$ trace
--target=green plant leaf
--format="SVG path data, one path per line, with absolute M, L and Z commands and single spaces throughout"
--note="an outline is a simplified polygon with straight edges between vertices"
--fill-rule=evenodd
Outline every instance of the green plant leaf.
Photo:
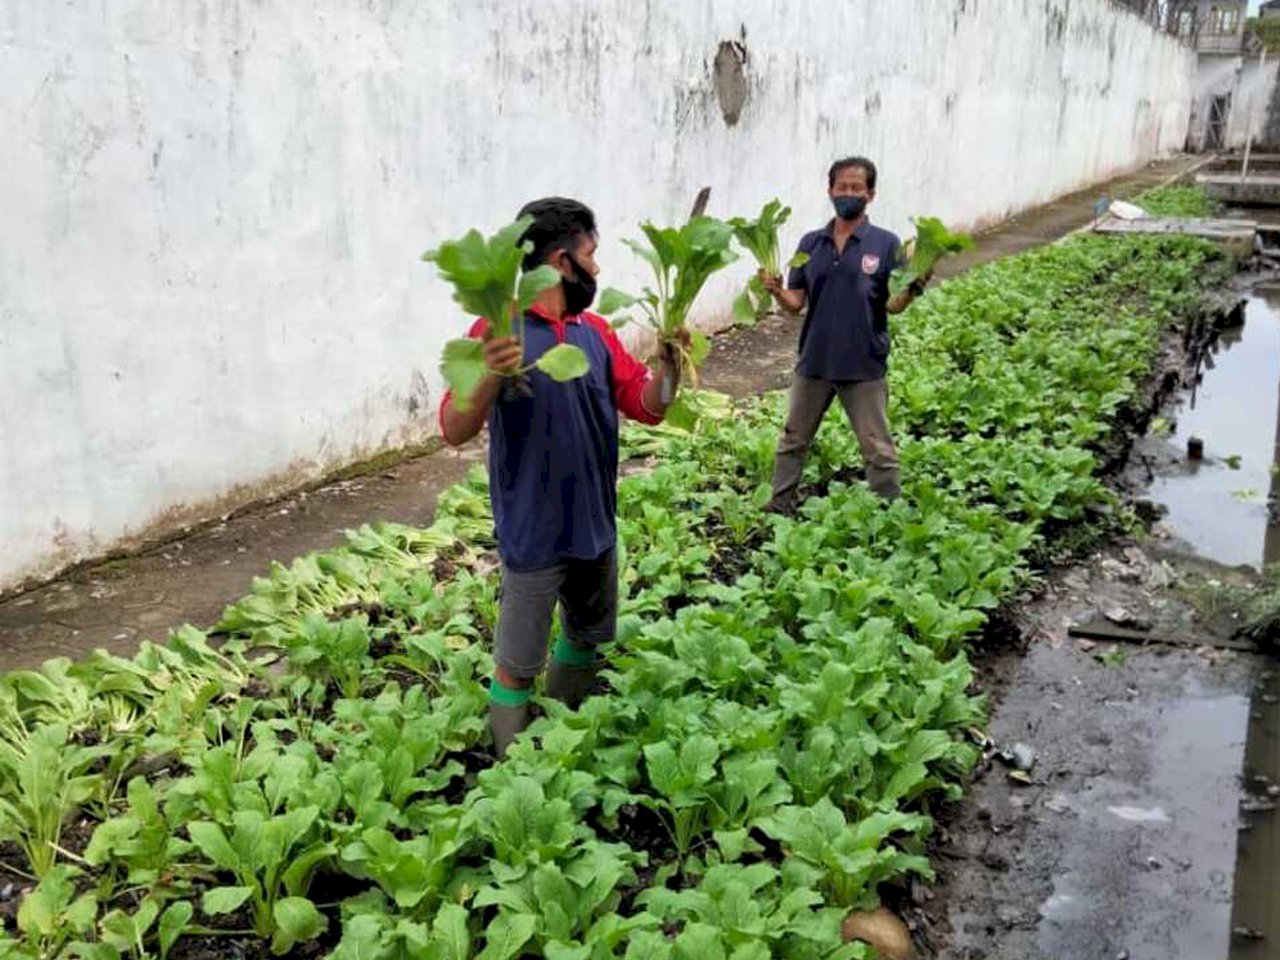
M 297 943 L 308 941 L 320 935 L 327 927 L 327 920 L 310 900 L 302 897 L 287 897 L 275 902 L 272 913 L 276 926 L 276 931 L 272 940 L 271 949 L 274 954 L 281 955 L 288 953 Z
M 243 865 L 240 856 L 228 840 L 222 829 L 218 824 L 206 821 L 197 821 L 188 824 L 188 832 L 196 846 L 217 866 L 225 870 L 236 872 L 240 871 Z
M 453 395 L 455 407 L 462 412 L 469 410 L 472 398 L 479 385 L 490 374 L 484 359 L 484 346 L 480 340 L 467 338 L 452 340 L 446 343 L 440 370 Z
M 254 888 L 250 886 L 222 886 L 208 889 L 203 894 L 201 908 L 206 915 L 214 916 L 234 912 L 244 905 L 254 893 Z
M 486 928 L 484 936 L 485 946 L 476 960 L 511 960 L 519 955 L 521 950 L 533 935 L 536 929 L 536 918 L 530 914 L 520 914 L 514 915 L 502 911 Z
M 891 293 L 896 296 L 905 291 L 910 284 L 931 271 L 939 259 L 949 254 L 965 251 L 973 247 L 973 239 L 968 235 L 950 233 L 939 219 L 932 217 L 920 217 L 912 220 L 917 229 L 917 236 L 910 245 L 910 256 L 906 264 L 893 271 L 890 282 Z
M 587 356 L 580 348 L 571 344 L 561 343 L 546 351 L 536 362 L 535 366 L 557 382 L 564 382 L 584 376 L 589 372 L 590 366 Z
M 686 392 L 682 391 L 666 409 L 664 420 L 665 423 L 682 430 L 691 431 L 696 428 L 698 421 L 698 413 L 690 406 Z
M 169 906 L 161 916 L 158 928 L 158 936 L 161 958 L 165 960 L 173 946 L 183 933 L 193 917 L 194 909 L 190 901 L 177 901 Z
M 549 265 L 545 264 L 522 275 L 519 282 L 517 298 L 518 308 L 522 313 L 532 305 L 540 293 L 546 290 L 551 289 L 561 284 L 563 278 L 559 271 Z
M 608 316 L 639 303 L 639 299 L 615 288 L 607 288 L 602 291 L 597 304 L 597 311 L 603 315 Z

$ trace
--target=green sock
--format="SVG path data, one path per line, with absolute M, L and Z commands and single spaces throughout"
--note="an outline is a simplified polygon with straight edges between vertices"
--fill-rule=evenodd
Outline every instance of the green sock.
M 496 674 L 491 679 L 489 690 L 489 696 L 490 702 L 498 706 L 513 707 L 519 707 L 528 704 L 531 698 L 531 688 L 514 688 L 503 684 Z
M 572 646 L 564 635 L 560 634 L 555 641 L 552 654 L 554 660 L 567 666 L 578 668 L 586 668 L 594 665 L 596 661 L 596 652 L 592 650 L 583 651 Z

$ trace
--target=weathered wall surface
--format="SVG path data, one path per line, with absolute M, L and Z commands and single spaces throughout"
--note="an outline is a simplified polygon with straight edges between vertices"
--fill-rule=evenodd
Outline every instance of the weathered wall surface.
M 466 327 L 420 251 L 471 226 L 498 227 L 529 197 L 560 191 L 595 205 L 603 226 L 605 283 L 633 289 L 644 277 L 618 240 L 645 217 L 668 222 L 685 215 L 697 187 L 713 186 L 711 213 L 749 212 L 776 194 L 797 208 L 793 234 L 828 217 L 823 176 L 831 158 L 857 150 L 882 163 L 878 221 L 904 229 L 909 215 L 932 213 L 962 224 L 983 224 L 1183 146 L 1195 66 L 1190 52 L 1104 0 L 734 0 L 658 3 L 629 0 L 369 0 L 365 3 L 261 4 L 245 0 L 83 0 L 67 3 L 0 2 L 0 458 L 0 588 L 180 520 L 205 516 L 362 456 L 432 435 L 441 386 L 434 367 L 443 341 Z M 747 265 L 709 290 L 701 320 L 722 318 Z
M 1280 58 L 1272 56 L 1265 63 L 1257 56 L 1206 55 L 1201 57 L 1197 69 L 1195 93 L 1188 143 L 1191 150 L 1214 149 L 1210 134 L 1212 103 L 1215 98 L 1230 97 L 1230 107 L 1221 145 L 1222 149 L 1242 149 L 1252 130 L 1255 146 L 1270 146 L 1280 144 L 1280 118 L 1273 103 L 1277 96 L 1277 77 L 1280 72 Z

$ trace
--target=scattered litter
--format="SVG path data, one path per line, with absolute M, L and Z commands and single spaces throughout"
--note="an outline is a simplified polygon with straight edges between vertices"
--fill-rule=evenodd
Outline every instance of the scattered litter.
M 1202 438 L 1196 436 L 1188 437 L 1187 446 L 1187 458 L 1193 460 L 1202 460 L 1204 453 L 1204 442 Z
M 1084 638 L 1077 638 L 1077 647 L 1083 652 L 1088 653 L 1095 649 L 1098 645 L 1096 641 L 1091 640 Z
M 1149 215 L 1146 210 L 1135 204 L 1120 200 L 1113 200 L 1108 207 L 1109 213 L 1120 220 L 1134 220 L 1147 219 Z
M 1061 794 L 1055 794 L 1044 801 L 1043 806 L 1047 809 L 1055 813 L 1062 814 L 1067 813 L 1071 809 L 1069 804 L 1065 797 Z
M 1192 861 L 1188 859 L 1181 859 L 1175 858 L 1170 861 L 1182 872 L 1190 870 L 1193 865 Z
M 1117 606 L 1105 611 L 1104 615 L 1106 619 L 1119 626 L 1134 630 L 1147 631 L 1152 627 L 1150 620 L 1140 617 L 1126 608 Z
M 1011 770 L 1008 774 L 1008 779 L 1017 784 L 1027 786 L 1033 785 L 1034 781 L 1025 771 L 1019 770 Z
M 1108 812 L 1126 821 L 1139 823 L 1170 822 L 1170 818 L 1160 806 L 1148 809 L 1132 806 L 1113 806 L 1108 808 Z
M 1233 928 L 1232 933 L 1234 939 L 1246 941 L 1262 941 L 1266 939 L 1265 933 L 1255 929 L 1241 926 Z
M 981 730 L 975 727 L 966 728 L 966 734 L 974 744 L 981 748 L 985 749 L 994 745 L 992 740 Z
M 1277 804 L 1271 800 L 1267 800 L 1254 798 L 1246 798 L 1240 802 L 1240 810 L 1244 813 L 1260 813 L 1273 811 L 1277 808 Z
M 1170 588 L 1176 580 L 1176 576 L 1171 566 L 1166 561 L 1150 566 L 1145 579 L 1145 584 L 1148 588 L 1157 590 Z
M 1145 862 L 1146 867 L 1149 871 L 1153 871 L 1163 869 L 1163 865 L 1157 857 L 1153 856 L 1149 856 Z
M 1119 952 L 1116 956 L 1116 960 L 1130 960 L 1130 953 L 1127 949 Z
M 1019 742 L 1014 744 L 1011 750 L 1013 764 L 1017 769 L 1025 771 L 1031 770 L 1035 763 L 1036 759 L 1035 751 L 1027 744 Z

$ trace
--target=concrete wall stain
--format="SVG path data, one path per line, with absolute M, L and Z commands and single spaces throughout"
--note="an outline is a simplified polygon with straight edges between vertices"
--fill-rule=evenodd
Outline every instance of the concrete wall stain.
M 721 41 L 713 62 L 713 80 L 717 101 L 726 124 L 731 127 L 737 124 L 747 101 L 749 88 L 746 75 L 748 56 L 744 43 L 737 41 Z

